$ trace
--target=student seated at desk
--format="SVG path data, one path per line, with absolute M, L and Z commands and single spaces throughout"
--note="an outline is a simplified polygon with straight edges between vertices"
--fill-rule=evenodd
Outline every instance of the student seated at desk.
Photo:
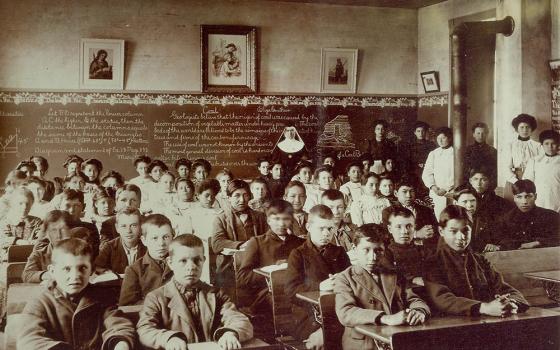
M 120 236 L 112 240 L 103 246 L 99 254 L 95 260 L 95 268 L 97 273 L 101 273 L 110 270 L 118 274 L 123 274 L 126 267 L 131 265 L 137 260 L 145 255 L 146 249 L 144 245 L 140 242 L 141 230 L 141 221 L 142 217 L 140 213 L 137 209 L 125 208 L 117 213 L 116 218 L 116 229 Z
M 240 179 L 235 179 L 228 184 L 227 193 L 230 204 L 227 208 L 223 208 L 223 212 L 217 215 L 213 223 L 211 247 L 215 254 L 219 254 L 216 259 L 216 285 L 220 287 L 226 287 L 230 288 L 235 286 L 235 276 L 233 266 L 233 257 L 221 254 L 224 249 L 243 249 L 250 238 L 264 234 L 268 229 L 265 214 L 249 208 L 248 204 L 250 197 L 250 193 L 249 184 Z
M 17 341 L 17 349 L 106 349 L 125 350 L 132 349 L 135 343 L 136 336 L 134 326 L 115 306 L 108 302 L 103 289 L 89 284 L 89 279 L 93 271 L 93 261 L 92 248 L 86 241 L 76 238 L 62 240 L 54 244 L 52 252 L 52 262 L 49 266 L 49 273 L 53 278 L 48 287 L 37 299 L 28 303 L 23 310 L 20 336 Z
M 333 190 L 325 190 L 321 196 L 321 203 L 331 209 L 335 226 L 335 232 L 333 236 L 333 243 L 344 248 L 346 251 L 350 251 L 353 247 L 352 245 L 353 233 L 357 227 L 353 224 L 345 221 L 346 207 L 346 201 L 343 193 L 338 190 L 331 189 Z
M 356 260 L 356 265 L 350 267 L 337 275 L 334 280 L 334 290 L 336 294 L 336 313 L 340 321 L 345 328 L 342 340 L 342 349 L 359 349 L 363 350 L 378 349 L 373 339 L 357 332 L 354 327 L 358 325 L 370 324 L 401 325 L 405 324 L 412 325 L 423 323 L 430 314 L 430 310 L 426 303 L 408 287 L 405 278 L 399 274 L 385 256 L 384 232 L 381 226 L 374 224 L 366 224 L 359 228 L 355 233 L 354 239 Z
M 560 214 L 552 210 L 539 207 L 535 204 L 537 196 L 535 184 L 529 180 L 519 180 L 511 186 L 516 207 L 512 209 L 503 216 L 497 226 L 501 229 L 500 235 L 502 239 L 498 244 L 501 250 L 528 249 L 540 247 L 548 247 L 560 245 Z
M 476 316 L 480 315 L 505 316 L 524 311 L 530 306 L 521 293 L 511 286 L 503 281 L 501 274 L 493 269 L 489 262 L 481 255 L 472 252 L 470 247 L 471 235 L 470 221 L 466 209 L 460 206 L 450 205 L 445 208 L 440 215 L 439 226 L 441 237 L 437 252 L 426 264 L 427 268 L 424 280 L 427 293 L 437 310 L 445 314 Z
M 61 209 L 69 213 L 72 218 L 72 222 L 69 224 L 69 228 L 84 227 L 92 234 L 90 235 L 94 257 L 95 257 L 99 254 L 100 241 L 99 234 L 96 225 L 91 223 L 82 221 L 83 211 L 85 206 L 84 201 L 84 193 L 80 191 L 72 189 L 66 189 L 61 194 L 60 210 Z
M 142 224 L 142 234 L 141 241 L 147 250 L 143 257 L 137 260 L 131 265 L 126 267 L 119 300 L 119 305 L 123 306 L 137 304 L 141 304 L 148 293 L 153 290 L 161 286 L 171 279 L 172 272 L 166 263 L 166 258 L 168 255 L 169 244 L 173 238 L 173 232 L 171 224 L 168 218 L 160 214 L 151 214 L 146 218 Z
M 415 223 L 415 218 L 413 214 L 409 209 L 398 206 L 392 206 L 384 210 L 384 216 L 387 215 L 387 228 L 392 237 L 391 241 L 388 246 L 387 254 L 395 264 L 397 268 L 404 276 L 408 282 L 423 286 L 424 284 L 422 277 L 424 273 L 424 268 L 425 260 L 431 252 L 428 248 L 423 245 L 419 245 L 414 243 Z
M 202 241 L 196 236 L 189 234 L 178 236 L 170 243 L 167 261 L 173 273 L 172 279 L 164 285 L 148 294 L 143 306 L 137 328 L 140 341 L 143 346 L 156 349 L 187 349 L 187 344 L 209 341 L 215 341 L 224 349 L 237 349 L 241 347 L 240 343 L 251 339 L 253 335 L 253 328 L 247 317 L 238 311 L 227 295 L 219 289 L 200 281 L 203 266 L 205 259 Z
M 323 344 L 323 334 L 320 326 L 316 321 L 309 307 L 297 299 L 296 293 L 324 290 L 332 290 L 332 276 L 350 266 L 350 260 L 344 248 L 333 244 L 332 240 L 336 227 L 332 212 L 326 205 L 317 205 L 310 210 L 307 228 L 309 233 L 306 241 L 300 246 L 292 251 L 289 256 L 286 274 L 285 292 L 293 304 L 292 309 L 297 326 L 294 330 L 295 337 L 301 340 L 307 340 L 307 346 L 311 348 L 315 347 L 320 348 Z
M 10 195 L 8 203 L 8 210 L 6 215 L 0 222 L 0 261 L 4 261 L 7 256 L 7 251 L 10 245 L 25 245 L 34 244 L 39 237 L 41 229 L 42 222 L 40 218 L 29 215 L 29 213 L 34 201 L 33 195 L 31 191 L 25 188 L 20 187 L 15 189 Z
M 135 209 L 140 209 L 142 197 L 141 189 L 137 186 L 133 184 L 128 184 L 118 189 L 115 196 L 115 211 L 118 212 L 126 208 Z M 119 235 L 116 229 L 116 216 L 103 222 L 100 233 L 100 240 L 102 246 L 109 241 L 119 236 Z
M 51 260 L 51 253 L 54 244 L 63 239 L 71 238 L 69 232 L 72 219 L 70 215 L 66 211 L 54 210 L 47 214 L 43 221 L 42 230 L 42 237 L 46 237 L 48 242 L 35 245 L 32 252 L 28 258 L 22 274 L 22 279 L 24 283 L 39 283 L 51 278 L 50 274 L 47 270 Z
M 307 197 L 306 192 L 305 186 L 302 182 L 294 180 L 289 182 L 286 186 L 284 196 L 284 200 L 291 204 L 293 209 L 292 234 L 299 237 L 307 237 L 307 229 L 306 227 L 308 219 L 308 215 L 303 209 Z
M 267 222 L 269 226 L 269 230 L 263 235 L 253 237 L 248 241 L 240 263 L 236 278 L 237 282 L 236 287 L 253 296 L 250 310 L 257 312 L 271 313 L 272 309 L 265 277 L 254 272 L 253 269 L 276 264 L 287 259 L 291 251 L 301 245 L 305 240 L 289 233 L 293 218 L 293 207 L 287 202 L 280 199 L 273 199 L 267 206 L 266 210 Z

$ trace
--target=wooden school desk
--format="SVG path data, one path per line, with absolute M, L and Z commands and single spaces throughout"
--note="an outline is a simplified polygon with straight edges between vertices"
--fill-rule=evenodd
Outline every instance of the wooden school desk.
M 341 338 L 344 328 L 337 318 L 335 310 L 335 294 L 331 291 L 314 291 L 308 292 L 297 293 L 296 296 L 298 299 L 308 303 L 310 308 L 312 308 L 315 319 L 321 326 L 323 333 L 325 350 L 339 350 L 341 347 Z
M 278 337 L 284 336 L 289 334 L 293 325 L 293 321 L 291 313 L 291 302 L 284 291 L 284 287 L 286 279 L 286 267 L 278 265 L 271 269 L 267 267 L 253 269 L 254 272 L 265 277 L 268 285 L 269 291 L 271 293 L 275 335 Z
M 532 272 L 528 272 L 523 275 L 529 278 L 534 279 L 542 282 L 548 297 L 552 300 L 559 304 L 560 304 L 560 270 L 551 270 L 553 271 Z
M 250 340 L 241 344 L 241 349 L 253 349 L 255 350 L 260 349 L 264 350 L 265 349 L 269 350 L 282 349 L 281 345 L 275 344 L 277 345 L 271 345 L 257 338 L 254 338 Z M 215 342 L 204 342 L 200 343 L 192 343 L 188 344 L 188 350 L 222 350 L 219 345 Z
M 356 331 L 383 343 L 390 345 L 393 350 L 473 349 L 506 349 L 557 350 L 560 346 L 560 314 L 541 308 L 530 308 L 527 312 L 505 318 L 493 317 L 476 317 L 458 316 L 436 317 L 428 320 L 425 324 L 416 326 L 388 326 L 366 325 L 356 326 Z

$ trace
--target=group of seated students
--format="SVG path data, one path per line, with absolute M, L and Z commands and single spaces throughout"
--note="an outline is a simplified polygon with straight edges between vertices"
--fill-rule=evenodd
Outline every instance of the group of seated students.
M 506 316 L 526 310 L 529 306 L 522 294 L 506 283 L 480 253 L 493 251 L 555 246 L 560 244 L 560 215 L 556 211 L 536 206 L 538 184 L 522 178 L 512 184 L 513 203 L 494 194 L 496 170 L 475 163 L 468 171 L 468 183 L 453 189 L 437 185 L 439 162 L 425 144 L 425 124 L 420 124 L 415 147 L 408 147 L 427 157 L 404 167 L 387 139 L 378 139 L 378 127 L 369 154 L 347 164 L 345 173 L 338 170 L 335 156 L 326 157 L 317 168 L 309 160 L 301 160 L 293 172 L 285 175 L 282 162 L 274 159 L 258 159 L 256 169 L 258 177 L 250 181 L 236 178 L 225 168 L 209 179 L 212 168 L 207 160 L 178 159 L 172 173 L 164 162 L 140 155 L 134 162 L 138 176 L 127 181 L 114 169 L 100 177 L 103 167 L 101 160 L 69 155 L 64 165 L 68 173 L 63 179 L 46 180 L 48 161 L 39 155 L 22 162 L 7 176 L 5 196 L 0 197 L 1 257 L 4 261 L 9 245 L 34 244 L 22 276 L 23 282 L 44 284 L 44 294 L 27 304 L 23 312 L 24 321 L 18 336 L 18 349 L 132 349 L 139 346 L 158 349 L 186 349 L 189 343 L 215 341 L 225 349 L 239 348 L 265 320 L 272 320 L 271 299 L 265 278 L 253 270 L 257 268 L 287 262 L 285 290 L 291 301 L 294 318 L 292 336 L 304 342 L 308 349 L 321 349 L 325 338 L 311 310 L 296 297 L 299 292 L 330 291 L 336 294 L 336 313 L 345 330 L 342 340 L 343 349 L 377 349 L 375 341 L 356 332 L 353 327 L 363 324 L 416 325 L 437 314 Z M 90 284 L 90 275 L 110 272 L 122 276 L 118 306 L 143 305 L 137 325 L 132 324 L 104 292 L 102 285 Z M 558 135 L 546 138 L 548 158 L 557 157 Z M 439 212 L 435 212 L 436 201 L 426 200 L 428 191 L 447 199 Z M 449 136 L 445 130 L 437 135 L 438 141 Z M 215 266 L 209 266 L 209 255 L 215 256 Z M 439 146 L 444 153 L 449 143 Z M 260 315 L 259 324 L 250 322 Z

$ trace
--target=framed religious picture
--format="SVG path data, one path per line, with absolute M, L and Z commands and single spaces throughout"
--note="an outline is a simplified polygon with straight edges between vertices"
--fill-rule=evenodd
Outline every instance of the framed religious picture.
M 257 93 L 259 83 L 257 27 L 247 26 L 201 25 L 201 91 L 212 93 Z
M 125 44 L 124 40 L 102 39 L 80 39 L 80 71 L 79 84 L 80 88 L 89 89 L 103 89 L 122 90 L 124 87 L 124 66 Z
M 436 71 L 430 71 L 426 72 L 421 72 L 421 77 L 425 93 L 435 92 L 439 92 L 440 90 L 438 72 Z
M 322 56 L 321 61 L 321 82 L 320 93 L 356 93 L 358 49 L 326 48 L 321 49 Z

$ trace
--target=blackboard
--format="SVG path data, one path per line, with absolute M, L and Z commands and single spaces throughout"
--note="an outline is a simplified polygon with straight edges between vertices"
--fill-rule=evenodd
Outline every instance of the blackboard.
M 295 125 L 310 154 L 315 155 L 317 151 L 335 153 L 343 163 L 367 150 L 367 140 L 373 137 L 372 122 L 376 119 L 386 119 L 391 125 L 390 138 L 397 142 L 411 134 L 409 129 L 416 119 L 417 111 L 416 97 L 379 97 L 251 95 L 247 96 L 218 96 L 202 94 L 114 94 L 55 92 L 0 92 L 0 178 L 4 177 L 21 160 L 33 155 L 42 155 L 50 161 L 49 177 L 65 175 L 62 164 L 67 154 L 78 154 L 84 158 L 95 157 L 103 162 L 105 170 L 115 169 L 128 178 L 135 176 L 133 161 L 136 156 L 145 154 L 164 161 L 171 167 L 176 159 L 183 157 L 193 160 L 200 157 L 205 158 L 211 162 L 216 171 L 227 166 L 237 177 L 248 178 L 256 176 L 255 160 L 259 157 L 269 155 L 287 123 Z

